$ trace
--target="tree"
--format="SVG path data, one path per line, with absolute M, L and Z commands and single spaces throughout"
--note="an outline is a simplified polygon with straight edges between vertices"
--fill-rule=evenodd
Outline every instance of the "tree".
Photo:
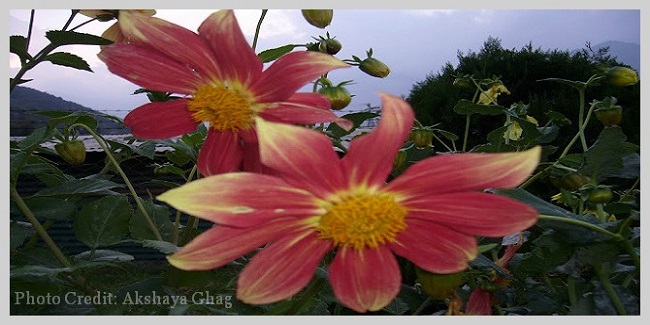
M 577 81 L 585 81 L 600 69 L 617 65 L 630 67 L 611 58 L 605 49 L 594 52 L 588 42 L 585 49 L 574 53 L 564 50 L 544 50 L 534 47 L 531 42 L 520 49 L 504 49 L 499 38 L 489 37 L 478 52 L 470 51 L 466 54 L 458 51 L 459 64 L 455 67 L 450 63 L 446 63 L 439 73 L 429 74 L 424 81 L 418 82 L 413 86 L 407 99 L 416 112 L 416 118 L 425 125 L 440 123 L 440 127 L 461 136 L 465 126 L 465 116 L 454 113 L 453 108 L 460 99 L 472 99 L 474 88 L 460 89 L 453 87 L 455 76 L 469 74 L 478 79 L 498 77 L 509 90 L 511 94 L 499 96 L 499 104 L 506 107 L 519 102 L 529 104 L 528 114 L 537 119 L 542 126 L 548 119 L 546 115 L 550 110 L 564 114 L 570 121 L 577 121 L 579 96 L 574 89 L 554 82 L 539 80 L 547 78 L 560 78 Z M 624 88 L 616 88 L 603 83 L 598 86 L 589 88 L 586 94 L 586 105 L 593 100 L 601 100 L 608 95 L 615 96 L 624 109 L 624 117 L 621 126 L 631 142 L 639 144 L 640 98 L 640 84 Z M 502 117 L 483 116 L 471 121 L 468 148 L 486 142 L 487 133 L 504 124 Z M 558 138 L 566 140 L 557 144 L 565 145 L 577 129 L 577 125 L 570 125 L 561 129 Z M 587 129 L 588 138 L 595 139 L 602 128 L 597 119 L 592 119 Z

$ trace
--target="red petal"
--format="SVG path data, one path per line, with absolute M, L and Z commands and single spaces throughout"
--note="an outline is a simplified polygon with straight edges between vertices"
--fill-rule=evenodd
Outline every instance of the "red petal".
M 263 63 L 247 42 L 238 24 L 235 16 L 232 10 L 220 10 L 209 16 L 200 26 L 198 30 L 200 36 L 211 48 L 218 63 L 219 61 L 222 74 L 221 77 L 226 80 L 236 80 L 245 85 L 249 85 L 254 81 L 260 78 L 262 74 Z
M 280 173 L 287 182 L 295 186 L 303 188 L 320 197 L 325 198 L 338 190 L 342 189 L 343 179 L 339 165 L 340 161 L 333 149 L 330 139 L 321 133 L 301 127 L 277 123 L 268 122 L 258 117 L 256 124 L 260 146 L 260 152 L 262 163 Z
M 243 158 L 242 171 L 265 174 L 270 175 L 276 175 L 277 173 L 273 170 L 263 164 L 262 164 L 260 155 L 259 150 L 259 142 L 250 142 L 244 141 L 243 146 Z
M 320 240 L 314 230 L 310 230 L 284 236 L 258 252 L 239 275 L 237 291 L 237 298 L 245 303 L 254 304 L 267 304 L 290 298 L 308 284 L 324 255 L 333 247 L 329 241 Z
M 177 99 L 166 102 L 156 102 L 145 104 L 131 111 L 124 119 L 124 124 L 131 129 L 131 133 L 136 137 L 144 139 L 163 139 L 184 134 L 194 131 L 199 124 L 191 117 L 191 113 L 187 109 L 187 99 Z
M 306 191 L 292 187 L 279 178 L 267 175 L 238 172 L 239 173 L 222 174 L 211 176 L 193 181 L 159 195 L 157 199 L 167 203 L 178 210 L 191 215 L 217 223 L 238 227 L 247 227 L 257 225 L 268 220 L 284 216 L 301 217 L 308 217 L 322 214 L 323 210 L 316 205 L 316 198 Z
M 473 290 L 469 297 L 467 301 L 465 310 L 465 314 L 472 315 L 492 315 L 491 300 L 492 295 L 491 293 L 477 288 Z
M 430 222 L 409 218 L 407 220 L 408 228 L 402 232 L 398 234 L 395 242 L 389 245 L 393 252 L 411 261 L 421 268 L 430 272 L 442 274 L 460 272 L 468 267 L 468 262 L 474 259 L 477 255 L 477 243 L 475 237 L 464 234 L 443 226 Z
M 125 79 L 149 90 L 169 92 L 183 94 L 190 94 L 194 92 L 198 86 L 204 83 L 198 75 L 189 67 L 152 48 L 132 44 L 117 43 L 104 47 L 98 56 L 107 66 L 109 71 Z
M 440 155 L 425 159 L 411 166 L 387 186 L 387 190 L 401 192 L 407 196 L 418 197 L 441 193 L 461 192 L 479 190 L 490 188 L 509 188 L 516 187 L 529 177 L 538 165 L 541 151 L 539 146 L 526 151 L 515 153 L 465 153 Z
M 331 106 L 330 100 L 325 96 L 321 94 L 317 93 L 294 93 L 290 98 L 286 100 L 286 102 L 297 103 L 307 106 L 318 108 L 326 110 L 329 110 Z
M 380 310 L 389 304 L 398 295 L 401 285 L 401 275 L 399 267 L 393 254 L 385 245 L 372 249 L 359 250 L 352 248 L 340 248 L 328 270 L 332 287 L 335 295 L 342 305 L 361 313 Z
M 419 200 L 411 200 L 402 202 L 409 210 L 409 217 L 422 219 L 449 227 L 466 234 L 493 237 L 499 237 L 517 233 L 530 227 L 536 223 L 538 211 L 528 205 L 507 197 L 494 194 L 469 192 L 447 194 L 424 197 Z
M 200 172 L 206 176 L 231 172 L 239 170 L 242 160 L 243 152 L 240 142 L 240 138 L 237 133 L 228 131 L 223 132 L 210 128 L 207 136 L 199 154 L 197 165 Z
M 398 151 L 402 147 L 410 132 L 414 118 L 413 110 L 408 103 L 401 98 L 381 93 L 382 107 L 381 119 L 377 126 L 371 133 L 358 137 L 351 141 L 348 151 L 341 162 L 346 176 L 353 187 L 378 187 L 383 185 L 392 168 L 393 161 Z
M 267 242 L 274 240 L 288 231 L 295 229 L 296 225 L 296 220 L 292 218 L 278 218 L 261 225 L 255 227 L 243 228 L 234 228 L 226 226 L 217 226 L 205 231 L 172 255 L 168 257 L 170 264 L 178 268 L 185 270 L 208 270 L 222 266 L 254 250 Z
M 286 54 L 278 59 L 263 73 L 262 78 L 253 84 L 250 89 L 256 96 L 256 102 L 263 103 L 268 103 L 281 101 L 285 101 L 289 98 L 299 89 L 309 82 L 314 80 L 330 70 L 339 68 L 350 67 L 345 63 L 337 59 L 330 55 L 311 51 L 301 51 Z
M 338 124 L 343 128 L 347 130 L 351 129 L 353 125 L 352 121 L 339 117 L 329 110 L 325 110 L 321 108 L 313 107 L 298 103 L 283 102 L 281 103 L 276 103 L 280 106 L 265 109 L 263 112 L 259 113 L 259 116 L 269 121 L 287 123 L 310 124 L 316 124 L 328 122 L 334 122 Z
M 128 38 L 136 42 L 144 44 L 177 61 L 184 64 L 197 71 L 208 79 L 212 79 L 221 80 L 221 74 L 219 70 L 219 66 L 214 58 L 214 54 L 197 34 L 183 27 L 159 18 L 138 14 L 131 13 L 123 9 L 120 13 L 119 21 L 124 35 Z

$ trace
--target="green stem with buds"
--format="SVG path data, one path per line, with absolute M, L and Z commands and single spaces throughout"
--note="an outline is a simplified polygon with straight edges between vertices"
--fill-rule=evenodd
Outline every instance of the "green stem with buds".
M 147 223 L 157 240 L 163 241 L 162 237 L 160 233 L 152 219 L 142 204 L 141 200 L 137 194 L 131 183 L 126 175 L 119 165 L 119 164 L 103 141 L 103 139 L 96 134 L 93 130 L 84 124 L 77 123 L 70 126 L 67 130 L 71 130 L 76 127 L 81 127 L 90 133 L 104 151 L 109 159 L 116 169 L 124 181 L 133 197 L 135 201 L 137 206 L 143 215 Z

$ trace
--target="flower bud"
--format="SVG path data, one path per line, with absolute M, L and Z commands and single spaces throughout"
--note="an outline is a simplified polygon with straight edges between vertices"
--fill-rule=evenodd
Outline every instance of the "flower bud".
M 362 61 L 363 62 L 359 65 L 359 69 L 368 74 L 372 76 L 380 78 L 384 78 L 389 75 L 390 69 L 387 65 L 380 61 L 374 58 L 370 57 Z
M 444 299 L 454 294 L 457 289 L 460 285 L 462 281 L 462 272 L 447 274 L 443 274 L 431 273 L 421 269 L 419 267 L 415 267 L 416 275 L 419 282 L 425 292 L 433 298 L 440 299 Z
M 616 66 L 609 69 L 605 72 L 605 76 L 607 81 L 612 85 L 618 87 L 624 87 L 633 85 L 639 82 L 638 77 L 636 72 L 632 69 L 620 66 Z
M 598 204 L 607 203 L 611 201 L 613 197 L 613 194 L 610 188 L 605 186 L 600 186 L 593 188 L 588 194 L 587 201 L 591 203 Z
M 619 125 L 622 119 L 622 107 L 618 106 L 619 107 L 601 108 L 594 111 L 597 118 L 605 127 L 609 127 L 615 125 Z
M 67 162 L 73 165 L 79 165 L 85 161 L 86 154 L 86 150 L 85 146 L 83 142 L 79 140 L 65 140 L 64 142 L 56 144 L 54 148 L 61 158 L 62 158 Z
M 333 16 L 333 9 L 323 10 L 310 10 L 304 9 L 300 11 L 307 22 L 313 26 L 317 27 L 322 29 L 330 24 L 332 20 Z
M 407 159 L 407 152 L 404 150 L 400 150 L 395 157 L 393 163 L 393 168 L 395 169 L 399 169 L 406 163 Z
M 551 183 L 557 187 L 561 189 L 571 190 L 575 190 L 581 187 L 589 182 L 590 178 L 581 174 L 577 172 L 573 171 L 574 172 L 564 172 L 566 173 L 558 172 L 553 172 L 554 175 L 551 176 Z
M 331 109 L 336 110 L 340 110 L 348 106 L 351 101 L 352 96 L 347 89 L 342 86 L 350 82 L 348 81 L 339 84 L 335 86 L 329 85 L 326 82 L 323 87 L 319 89 L 319 93 L 327 97 L 330 101 L 331 105 Z
M 318 51 L 324 53 L 331 54 L 329 55 L 334 55 L 338 53 L 341 49 L 342 47 L 341 43 L 337 40 L 332 38 L 328 38 L 321 41 L 318 45 Z
M 423 149 L 428 147 L 432 147 L 433 135 L 433 131 L 425 128 L 417 128 L 411 132 L 412 136 L 412 140 L 414 143 L 417 149 Z

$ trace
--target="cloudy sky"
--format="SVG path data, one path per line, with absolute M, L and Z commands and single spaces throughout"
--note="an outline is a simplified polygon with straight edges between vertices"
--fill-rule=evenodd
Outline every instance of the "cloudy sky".
M 425 79 L 427 75 L 439 72 L 446 62 L 457 64 L 457 52 L 478 51 L 489 36 L 501 38 L 503 48 L 519 48 L 531 42 L 534 48 L 569 50 L 581 49 L 587 41 L 594 45 L 611 40 L 640 44 L 641 10 L 633 8 L 627 9 L 467 9 L 439 10 L 417 9 L 336 9 L 330 26 L 320 29 L 306 23 L 298 9 L 270 9 L 262 25 L 257 51 L 289 44 L 303 44 L 326 32 L 340 41 L 343 47 L 337 58 L 348 59 L 353 55 L 364 58 L 366 50 L 372 48 L 375 56 L 391 67 L 391 74 L 385 79 L 372 78 L 354 67 L 330 72 L 329 77 L 335 83 L 347 80 L 355 81 L 348 88 L 355 96 L 348 110 L 360 110 L 378 104 L 377 92 L 382 91 L 397 95 L 407 95 L 414 84 Z M 43 63 L 24 76 L 35 80 L 23 85 L 73 101 L 88 107 L 122 117 L 132 109 L 147 102 L 146 95 L 132 95 L 137 86 L 109 73 L 102 62 L 97 59 L 98 46 L 69 46 L 62 49 L 82 57 L 89 63 L 94 73 L 86 72 Z M 47 44 L 43 36 L 46 30 L 60 29 L 69 16 L 70 10 L 36 10 L 34 36 L 29 53 L 35 53 Z M 158 9 L 155 15 L 195 31 L 202 21 L 215 10 L 196 10 Z M 235 10 L 236 17 L 251 44 L 261 10 Z M 11 10 L 9 12 L 9 35 L 26 35 L 30 10 Z M 92 22 L 77 31 L 99 35 L 113 23 Z M 20 68 L 16 55 L 10 55 L 10 77 Z M 72 26 L 85 21 L 85 17 L 78 17 Z

